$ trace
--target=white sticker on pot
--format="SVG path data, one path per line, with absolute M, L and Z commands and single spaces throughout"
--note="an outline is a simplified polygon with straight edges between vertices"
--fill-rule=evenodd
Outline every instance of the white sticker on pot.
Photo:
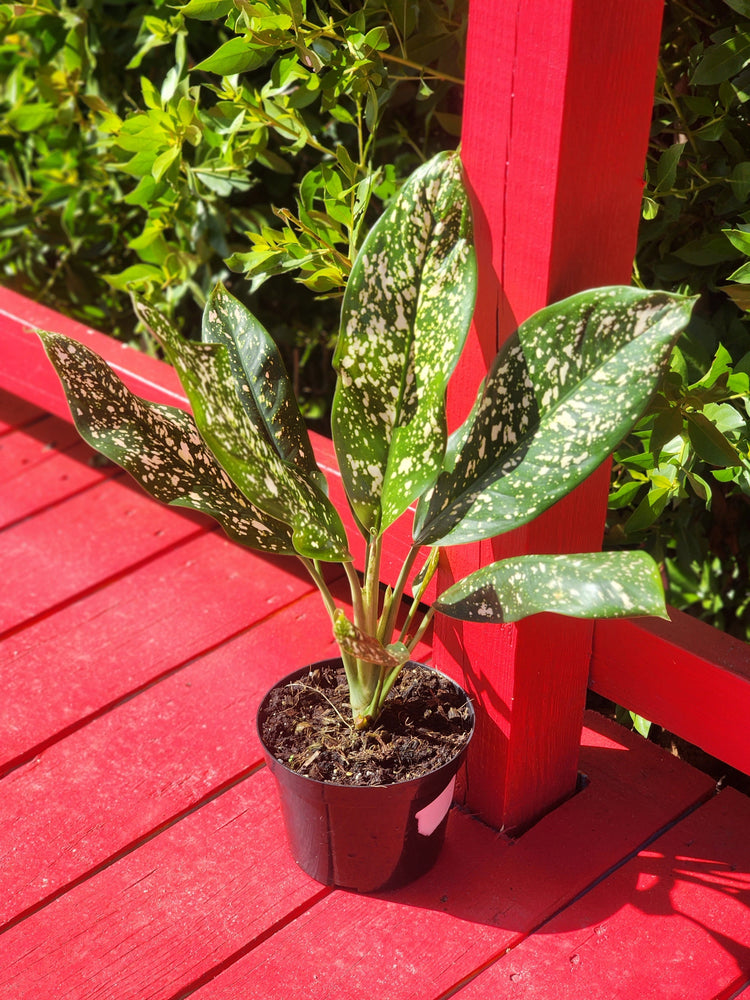
M 453 797 L 456 779 L 455 775 L 444 790 L 430 803 L 416 813 L 419 835 L 430 836 L 439 825 L 449 810 Z

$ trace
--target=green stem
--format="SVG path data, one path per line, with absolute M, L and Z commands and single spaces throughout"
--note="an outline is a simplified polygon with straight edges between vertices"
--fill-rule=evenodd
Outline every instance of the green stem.
M 382 535 L 369 538 L 367 545 L 364 593 L 365 605 L 365 630 L 371 635 L 377 635 L 378 605 L 378 599 L 380 584 L 380 569 L 382 550 Z
M 357 627 L 365 629 L 365 614 L 362 587 L 359 577 L 351 561 L 343 564 L 350 588 L 354 615 L 354 622 Z
M 438 80 L 464 86 L 465 82 L 464 79 L 443 73 L 427 66 L 395 55 L 388 52 L 379 52 L 381 59 L 418 71 L 421 76 L 429 79 Z M 413 79 L 413 77 L 405 78 L 403 79 Z
M 659 72 L 662 78 L 665 92 L 670 103 L 678 117 L 679 123 L 684 134 L 687 138 L 694 152 L 698 154 L 697 144 L 693 135 L 686 123 L 676 96 L 667 79 L 663 64 L 660 59 L 658 66 Z
M 328 587 L 322 575 L 316 562 L 307 558 L 302 556 L 297 557 L 306 569 L 316 585 L 320 593 L 329 616 L 332 622 L 337 608 Z
M 407 647 L 411 654 L 423 637 L 433 618 L 435 613 L 434 607 L 430 607 L 427 611 L 420 625 L 412 639 L 407 643 Z
M 398 579 L 394 587 L 392 596 L 385 620 L 385 626 L 381 627 L 382 641 L 387 643 L 394 631 L 399 608 L 410 573 L 420 550 L 418 546 L 412 546 L 404 562 Z

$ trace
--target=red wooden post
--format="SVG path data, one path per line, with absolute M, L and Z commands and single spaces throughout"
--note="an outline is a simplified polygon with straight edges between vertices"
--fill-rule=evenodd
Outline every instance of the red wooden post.
M 599 0 L 470 0 L 462 155 L 474 199 L 480 274 L 479 297 L 469 361 L 459 372 L 451 407 L 456 418 L 463 416 L 474 398 L 479 378 L 501 341 L 524 319 L 545 304 L 588 287 L 629 282 L 635 245 L 662 12 L 661 0 L 628 0 L 604 4 Z M 573 791 L 591 645 L 592 625 L 544 614 L 513 626 L 458 626 L 443 619 L 437 626 L 436 661 L 446 672 L 462 675 L 481 707 L 478 731 L 469 761 L 467 804 L 495 827 L 521 830 Z M 607 468 L 533 525 L 492 543 L 450 552 L 442 567 L 443 583 L 493 558 L 515 553 L 599 549 L 604 521 Z

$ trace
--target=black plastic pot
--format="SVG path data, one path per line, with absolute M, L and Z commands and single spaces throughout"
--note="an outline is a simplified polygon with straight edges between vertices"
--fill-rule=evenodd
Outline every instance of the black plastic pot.
M 466 746 L 449 762 L 420 778 L 378 786 L 348 786 L 320 781 L 295 773 L 275 757 L 262 740 L 262 723 L 269 696 L 265 696 L 258 712 L 258 729 L 267 763 L 277 780 L 286 829 L 293 857 L 303 870 L 321 883 L 361 892 L 370 892 L 402 886 L 427 872 L 435 862 L 442 846 L 457 773 L 466 752 Z M 281 687 L 308 674 L 310 665 L 282 679 L 275 687 Z M 340 664 L 335 659 L 314 664 L 312 668 Z M 473 734 L 474 714 L 469 698 L 465 695 L 470 710 Z

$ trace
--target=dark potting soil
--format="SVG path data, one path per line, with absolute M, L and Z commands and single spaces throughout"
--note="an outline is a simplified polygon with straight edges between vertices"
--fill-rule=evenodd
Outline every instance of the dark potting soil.
M 343 668 L 329 665 L 312 670 L 309 675 L 271 692 L 261 726 L 263 740 L 274 756 L 295 772 L 319 780 L 351 785 L 380 785 L 419 777 L 453 759 L 469 739 L 472 725 L 470 708 L 461 692 L 442 676 L 418 664 L 406 664 L 402 670 L 376 725 L 366 730 L 355 730 L 352 725 L 347 684 Z

